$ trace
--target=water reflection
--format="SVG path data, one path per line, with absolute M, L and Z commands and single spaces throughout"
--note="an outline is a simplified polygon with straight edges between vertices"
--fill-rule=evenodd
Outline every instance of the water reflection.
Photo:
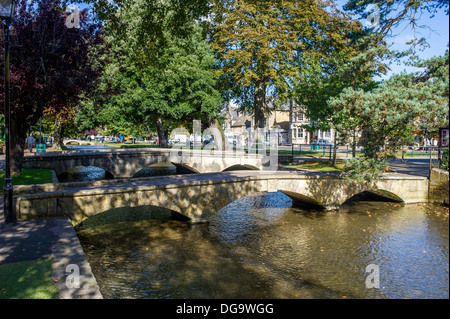
M 354 204 L 344 211 L 327 213 L 307 211 L 291 208 L 292 200 L 279 193 L 243 198 L 227 206 L 211 217 L 210 224 L 195 226 L 167 219 L 115 223 L 79 231 L 79 236 L 105 298 L 448 298 L 448 247 L 449 243 L 448 208 L 416 205 L 401 206 L 393 203 L 365 202 Z M 369 289 L 365 287 L 366 267 L 369 263 L 380 266 L 380 289 Z
M 77 167 L 70 169 L 63 173 L 58 176 L 58 181 L 63 183 L 66 182 L 80 182 L 78 181 L 88 182 L 106 179 L 107 175 L 105 170 L 97 167 L 91 166 L 87 167 Z
M 170 163 L 157 163 L 144 168 L 135 174 L 134 175 L 133 177 L 142 177 L 159 176 L 172 175 L 176 175 L 177 173 L 177 167 Z

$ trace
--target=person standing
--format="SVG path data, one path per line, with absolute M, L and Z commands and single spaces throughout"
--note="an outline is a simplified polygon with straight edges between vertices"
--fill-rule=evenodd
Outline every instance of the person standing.
M 31 134 L 27 137 L 26 141 L 28 148 L 29 152 L 31 153 L 33 149 L 34 143 L 35 145 L 35 140 L 33 136 Z

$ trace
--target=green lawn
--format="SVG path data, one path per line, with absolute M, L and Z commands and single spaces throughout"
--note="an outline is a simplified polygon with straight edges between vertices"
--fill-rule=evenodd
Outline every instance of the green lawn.
M 20 176 L 12 176 L 12 185 L 28 185 L 39 184 L 52 183 L 52 174 L 50 170 L 44 169 L 23 169 Z M 3 194 L 4 181 L 5 175 L 4 170 L 0 170 L 0 183 L 1 191 Z
M 300 168 L 319 171 L 330 172 L 342 172 L 342 171 L 344 164 L 343 162 L 337 162 L 336 167 L 332 166 L 331 162 L 327 161 L 309 161 L 311 162 L 306 162 L 302 164 L 294 165 L 287 165 L 290 167 Z
M 45 260 L 29 261 L 0 265 L 0 299 L 58 299 L 58 291 L 52 280 L 52 262 L 49 258 Z

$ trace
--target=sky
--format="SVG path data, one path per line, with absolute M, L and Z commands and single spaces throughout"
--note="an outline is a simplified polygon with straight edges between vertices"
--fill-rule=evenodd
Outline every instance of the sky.
M 425 37 L 430 47 L 418 52 L 418 56 L 423 59 L 427 59 L 437 56 L 443 56 L 448 49 L 449 37 L 449 16 L 442 11 L 438 13 L 433 17 L 427 12 L 422 15 L 418 21 L 418 24 L 426 27 L 424 28 L 416 29 L 416 37 Z M 393 36 L 388 39 L 388 43 L 392 44 L 392 49 L 404 50 L 408 49 L 407 42 L 414 38 L 414 30 L 405 23 L 393 32 Z M 389 74 L 383 78 L 386 78 L 393 74 L 400 73 L 406 70 L 408 73 L 417 70 L 417 68 L 409 67 L 402 65 L 392 64 L 391 67 L 392 71 L 388 73 Z

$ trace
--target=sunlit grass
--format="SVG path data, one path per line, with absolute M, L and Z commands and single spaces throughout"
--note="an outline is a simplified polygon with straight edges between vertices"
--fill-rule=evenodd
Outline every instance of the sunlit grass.
M 344 163 L 340 161 L 339 162 L 338 161 L 334 167 L 331 162 L 327 161 L 309 161 L 304 163 L 295 165 L 289 165 L 289 167 L 299 168 L 318 171 L 329 172 L 341 172 L 343 171 Z
M 52 278 L 52 262 L 49 258 L 44 260 L 28 261 L 0 265 L 0 299 L 58 299 L 58 289 L 54 284 Z
M 44 169 L 23 169 L 20 176 L 12 175 L 12 185 L 28 185 L 39 184 L 52 183 L 52 174 L 50 170 Z M 4 170 L 0 170 L 0 182 L 1 192 L 3 193 L 4 182 L 5 174 Z

